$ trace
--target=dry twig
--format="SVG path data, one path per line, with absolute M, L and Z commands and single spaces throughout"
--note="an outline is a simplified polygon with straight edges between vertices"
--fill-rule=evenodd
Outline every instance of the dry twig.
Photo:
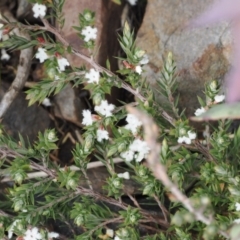
M 5 113 L 16 97 L 19 92 L 23 88 L 26 81 L 28 77 L 31 65 L 31 60 L 33 51 L 31 47 L 26 49 L 21 50 L 17 72 L 16 76 L 9 89 L 5 94 L 2 99 L 0 103 L 0 118 L 2 118 Z M 30 40 L 30 38 L 28 34 L 24 32 L 20 29 L 16 27 L 14 30 L 13 30 L 15 34 L 19 36 Z M 16 20 L 9 11 L 5 11 L 3 14 L 8 20 L 12 22 L 16 22 Z
M 189 198 L 181 192 L 177 186 L 171 181 L 167 174 L 165 167 L 160 163 L 159 158 L 161 147 L 159 143 L 157 143 L 158 135 L 158 128 L 157 126 L 150 117 L 136 109 L 130 106 L 127 106 L 127 109 L 130 113 L 135 115 L 139 119 L 141 119 L 144 128 L 145 140 L 152 151 L 151 151 L 147 160 L 150 168 L 154 174 L 156 178 L 160 180 L 166 188 L 170 190 L 177 200 L 181 202 L 185 208 L 195 216 L 196 220 L 200 221 L 208 226 L 214 222 L 214 218 L 212 216 L 208 217 L 204 216 L 202 210 L 195 209 Z M 223 237 L 229 238 L 229 236 L 226 232 L 219 230 L 219 232 Z

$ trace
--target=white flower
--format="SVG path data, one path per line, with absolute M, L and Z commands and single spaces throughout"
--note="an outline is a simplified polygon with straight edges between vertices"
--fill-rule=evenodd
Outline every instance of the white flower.
M 92 115 L 90 111 L 88 110 L 83 110 L 82 115 L 83 113 L 83 119 L 82 124 L 87 126 L 92 125 L 93 121 Z
M 6 60 L 7 62 L 10 58 L 10 55 L 7 53 L 5 49 L 1 49 L 1 60 Z
M 87 42 L 91 39 L 93 40 L 97 38 L 97 28 L 94 28 L 90 26 L 88 26 L 84 28 L 81 33 L 84 37 L 84 41 Z
M 136 4 L 138 0 L 126 0 L 128 1 L 130 5 L 136 5 Z
M 124 240 L 122 239 L 117 236 L 116 237 L 115 235 L 114 240 Z
M 123 152 L 120 154 L 121 157 L 125 159 L 125 161 L 128 161 L 129 162 L 133 160 L 134 158 L 134 152 L 130 150 Z
M 44 17 L 46 14 L 47 7 L 44 5 L 36 3 L 36 5 L 35 3 L 32 9 L 34 13 L 34 17 L 37 18 L 41 16 L 42 17 Z
M 42 102 L 42 106 L 43 105 L 46 107 L 52 106 L 51 102 L 49 98 L 45 98 Z
M 53 232 L 49 232 L 48 235 L 48 239 L 57 238 L 59 237 L 59 233 Z
M 107 100 L 102 100 L 100 105 L 96 106 L 95 107 L 95 111 L 99 112 L 100 114 L 105 116 L 108 117 L 112 116 L 112 111 L 114 110 L 115 106 L 112 104 L 108 104 Z
M 191 139 L 189 137 L 183 136 L 184 137 L 179 137 L 178 139 L 178 143 L 184 143 L 185 142 L 187 144 L 191 144 Z
M 139 139 L 135 139 L 131 145 L 129 146 L 129 150 L 134 152 L 138 152 L 135 155 L 135 157 L 137 162 L 141 162 L 149 153 L 150 149 L 145 141 L 143 141 Z
M 102 142 L 103 138 L 104 139 L 108 140 L 109 138 L 109 134 L 106 130 L 98 129 L 97 132 L 97 140 L 98 142 Z
M 110 229 L 106 229 L 106 235 L 112 238 L 113 238 L 114 234 L 114 230 Z
M 136 66 L 135 68 L 135 72 L 139 74 L 140 76 L 142 72 L 142 70 L 141 66 Z
M 233 222 L 237 224 L 240 224 L 240 217 L 239 219 L 235 219 Z
M 225 98 L 225 95 L 216 95 L 214 98 L 215 102 L 218 103 L 222 102 Z
M 139 64 L 144 65 L 148 63 L 149 61 L 148 55 L 146 54 L 144 54 L 140 62 L 139 63 Z
M 240 203 L 237 202 L 235 205 L 236 209 L 236 211 L 240 211 Z
M 185 142 L 187 144 L 191 144 L 191 141 L 195 139 L 196 139 L 196 133 L 189 130 L 188 133 L 187 131 L 188 136 L 182 136 L 178 138 L 178 143 L 180 143 L 180 144 Z
M 18 219 L 14 221 L 11 225 L 8 230 L 8 238 L 11 239 L 13 235 L 14 231 L 14 228 L 18 227 L 18 223 L 19 223 L 22 221 Z
M 37 227 L 33 227 L 35 228 L 29 229 L 27 230 L 24 235 L 23 239 L 26 240 L 41 240 L 43 239 L 42 236 L 39 231 Z
M 126 120 L 129 123 L 124 127 L 129 130 L 134 134 L 138 133 L 137 132 L 138 126 L 139 128 L 142 124 L 142 122 L 141 122 L 132 114 L 128 114 Z
M 205 109 L 204 107 L 200 107 L 202 108 L 198 108 L 195 112 L 195 116 L 198 116 L 207 111 Z
M 196 133 L 191 131 L 186 132 L 188 133 L 188 137 L 192 140 L 196 139 Z
M 49 57 L 46 52 L 46 49 L 40 47 L 39 46 L 38 51 L 35 56 L 38 60 L 39 58 L 40 63 L 43 63 L 45 60 L 49 58 Z
M 65 71 L 65 67 L 70 65 L 67 59 L 62 57 L 58 57 L 57 60 L 59 68 L 59 70 L 62 71 L 60 72 Z
M 120 178 L 128 179 L 126 180 L 130 179 L 130 175 L 129 172 L 123 172 L 125 173 L 120 173 L 116 175 Z
M 95 69 L 90 69 L 89 73 L 87 73 L 85 74 L 85 78 L 89 79 L 88 82 L 89 83 L 97 83 L 98 85 L 100 77 L 100 76 L 99 72 L 94 70 Z

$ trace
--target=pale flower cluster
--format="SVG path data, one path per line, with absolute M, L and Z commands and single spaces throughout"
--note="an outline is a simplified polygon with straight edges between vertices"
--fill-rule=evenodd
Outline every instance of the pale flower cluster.
M 84 41 L 87 42 L 90 40 L 95 40 L 97 37 L 97 28 L 94 27 L 94 28 L 90 26 L 87 26 L 83 29 L 82 29 L 81 33 L 84 37 Z
M 86 126 L 89 126 L 93 124 L 93 120 L 92 115 L 90 111 L 91 110 L 83 110 L 83 113 L 82 111 L 83 117 L 82 124 Z
M 124 152 L 121 153 L 121 157 L 127 161 L 131 162 L 134 158 L 137 162 L 141 162 L 144 158 L 146 158 L 149 153 L 150 149 L 145 141 L 143 141 L 139 139 L 135 139 L 130 145 L 128 150 Z
M 10 58 L 10 55 L 7 53 L 5 49 L 1 49 L 1 60 L 6 60 L 7 62 Z
M 195 116 L 199 116 L 205 112 L 206 112 L 205 108 L 203 107 L 199 108 L 195 111 Z
M 38 228 L 37 227 L 33 227 L 33 228 L 26 230 L 26 231 L 21 239 L 26 240 L 43 240 L 45 239 L 43 235 L 40 233 Z M 14 228 L 16 228 L 18 229 L 22 227 L 21 222 L 20 220 L 15 220 L 10 227 L 8 231 L 8 239 L 11 239 L 13 235 L 14 231 Z M 48 239 L 58 238 L 59 236 L 59 234 L 55 232 L 48 232 L 47 235 Z
M 126 179 L 126 180 L 130 179 L 130 175 L 129 172 L 123 172 L 125 173 L 120 173 L 116 175 L 120 178 Z
M 100 77 L 100 73 L 97 71 L 93 69 L 90 69 L 89 73 L 87 73 L 85 74 L 85 78 L 88 79 L 88 83 L 97 83 L 98 85 Z
M 225 95 L 217 95 L 214 97 L 214 101 L 217 103 L 219 103 L 225 100 Z
M 137 131 L 142 124 L 142 122 L 137 119 L 133 114 L 128 114 L 126 120 L 128 124 L 124 127 L 129 130 L 134 134 L 138 133 L 137 132 Z
M 99 142 L 103 142 L 101 141 L 105 139 L 106 140 L 110 139 L 109 138 L 109 134 L 106 130 L 102 129 L 98 129 L 97 132 L 97 141 Z
M 191 144 L 192 140 L 196 139 L 196 133 L 192 132 L 193 131 L 188 131 L 187 134 L 187 136 L 183 136 L 178 138 L 178 143 L 182 143 Z
M 36 18 L 41 17 L 45 17 L 47 9 L 47 7 L 45 5 L 41 4 L 35 3 L 32 9 L 34 14 L 33 16 Z
M 240 211 L 240 203 L 237 202 L 235 205 L 236 211 Z M 240 224 L 240 217 L 239 219 L 235 219 L 233 222 L 237 224 Z
M 102 100 L 100 104 L 100 105 L 95 106 L 95 111 L 96 111 L 102 115 L 106 117 L 111 117 L 112 115 L 112 111 L 114 110 L 115 106 L 112 104 L 108 104 L 107 100 Z
M 41 47 L 39 47 L 37 52 L 35 56 L 38 60 L 39 58 L 40 63 L 42 63 L 46 60 L 50 58 L 50 57 L 47 53 L 46 49 L 45 49 Z M 58 66 L 58 70 L 61 72 L 65 71 L 65 68 L 70 65 L 67 59 L 63 57 L 59 56 L 61 57 L 57 57 Z

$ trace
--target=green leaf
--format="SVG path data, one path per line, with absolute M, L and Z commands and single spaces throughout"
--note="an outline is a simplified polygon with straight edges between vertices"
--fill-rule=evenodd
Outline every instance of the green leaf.
M 225 103 L 223 104 L 222 104 L 214 106 L 210 109 L 204 113 L 199 116 L 195 117 L 191 117 L 191 120 L 196 121 L 207 121 L 211 120 L 228 119 L 240 119 L 240 103 L 236 103 L 230 104 Z

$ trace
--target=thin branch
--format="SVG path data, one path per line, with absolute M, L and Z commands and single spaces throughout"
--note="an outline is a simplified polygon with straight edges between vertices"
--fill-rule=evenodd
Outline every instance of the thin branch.
M 46 170 L 44 167 L 34 162 L 30 163 L 33 164 L 35 167 L 40 168 L 45 171 L 40 171 L 36 172 L 28 173 L 26 179 L 42 178 L 52 176 L 50 177 L 54 177 L 53 173 L 51 170 L 47 171 Z M 98 161 L 96 162 L 92 162 L 88 163 L 87 168 L 88 169 L 96 168 L 98 167 L 105 166 L 102 162 Z M 76 166 L 73 165 L 68 167 L 71 171 L 80 171 L 83 169 L 81 169 Z M 0 181 L 3 182 L 9 182 L 13 180 L 9 177 L 5 177 Z M 115 158 L 117 159 L 113 159 L 114 164 L 115 163 L 119 163 L 124 161 L 123 160 L 119 158 Z M 65 168 L 61 168 L 58 170 L 63 171 L 64 171 Z
M 158 135 L 158 127 L 150 117 L 136 109 L 129 106 L 127 106 L 127 109 L 130 113 L 135 115 L 139 119 L 143 122 L 145 136 L 145 140 L 152 151 L 150 153 L 147 159 L 150 168 L 154 174 L 156 178 L 160 180 L 166 188 L 168 188 L 176 198 L 176 199 L 182 203 L 185 208 L 195 216 L 196 220 L 200 221 L 205 224 L 208 225 L 212 224 L 215 220 L 211 217 L 207 217 L 203 215 L 202 211 L 194 208 L 189 198 L 181 192 L 177 186 L 171 181 L 167 174 L 165 167 L 160 163 L 159 159 L 161 148 L 160 144 L 157 143 Z M 229 238 L 229 234 L 221 230 L 217 231 L 224 237 Z
M 2 99 L 0 103 L 0 118 L 2 118 L 5 113 L 10 106 L 17 95 L 22 89 L 28 77 L 31 65 L 31 60 L 33 51 L 31 47 L 20 51 L 20 52 L 19 62 L 16 76 L 9 89 L 5 94 Z M 30 38 L 28 34 L 22 31 L 18 28 L 14 29 L 15 34 L 19 36 L 27 39 L 30 40 Z M 16 21 L 9 11 L 6 11 L 2 14 L 10 21 Z
M 98 71 L 101 72 L 105 72 L 108 76 L 113 77 L 114 77 L 118 84 L 116 85 L 120 86 L 119 85 L 124 89 L 131 93 L 143 102 L 145 102 L 147 99 L 143 96 L 136 90 L 126 83 L 115 74 L 109 70 L 103 67 L 94 61 L 92 58 L 85 55 L 80 52 L 72 46 L 69 43 L 62 35 L 57 29 L 50 25 L 48 21 L 46 19 L 42 18 L 41 17 L 42 23 L 43 21 L 44 26 L 30 26 L 22 24 L 20 24 L 23 29 L 34 30 L 34 31 L 38 30 L 42 30 L 50 32 L 54 34 L 57 38 L 66 48 L 69 47 L 71 48 L 73 54 L 80 58 L 89 64 L 93 67 Z M 164 109 L 155 104 L 159 112 L 170 124 L 174 126 L 175 124 L 175 119 L 170 116 Z M 9 23 L 9 25 L 11 25 L 15 26 L 17 24 L 13 23 Z

